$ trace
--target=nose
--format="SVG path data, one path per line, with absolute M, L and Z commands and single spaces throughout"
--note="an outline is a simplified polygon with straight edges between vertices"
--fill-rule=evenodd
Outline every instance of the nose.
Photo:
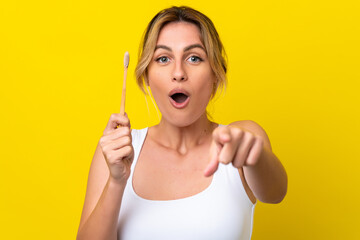
M 182 62 L 176 62 L 174 68 L 173 73 L 172 80 L 177 81 L 183 81 L 187 80 L 187 75 Z

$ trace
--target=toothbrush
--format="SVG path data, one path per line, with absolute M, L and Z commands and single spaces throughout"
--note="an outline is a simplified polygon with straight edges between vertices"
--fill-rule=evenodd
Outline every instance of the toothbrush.
M 129 64 L 130 57 L 128 52 L 126 52 L 124 56 L 124 73 L 123 84 L 121 100 L 120 114 L 123 115 L 124 115 L 125 111 L 125 106 L 126 88 L 126 84 L 127 72 Z

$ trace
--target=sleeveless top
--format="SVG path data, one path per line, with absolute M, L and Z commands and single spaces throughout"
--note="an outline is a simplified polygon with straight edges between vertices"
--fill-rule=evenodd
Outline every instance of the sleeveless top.
M 120 211 L 118 225 L 118 239 L 125 240 L 181 240 L 235 240 L 251 239 L 254 209 L 255 205 L 250 200 L 243 186 L 238 170 L 230 164 L 226 165 L 220 163 L 218 169 L 214 174 L 211 183 L 206 189 L 199 193 L 189 197 L 173 200 L 151 200 L 145 199 L 137 195 L 133 189 L 132 180 L 133 174 L 137 160 L 147 134 L 148 128 L 138 130 L 132 130 L 132 142 L 134 150 L 134 159 L 131 169 L 131 173 L 124 191 Z

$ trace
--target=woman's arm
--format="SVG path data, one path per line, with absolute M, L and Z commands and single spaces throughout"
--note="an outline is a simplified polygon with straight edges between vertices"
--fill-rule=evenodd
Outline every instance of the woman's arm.
M 272 151 L 271 145 L 268 137 L 266 133 L 263 128 L 256 123 L 252 121 L 238 121 L 240 122 L 235 122 L 229 125 L 246 130 L 252 133 L 256 136 L 261 137 L 263 142 L 263 146 L 260 154 L 256 164 L 243 167 L 246 182 L 257 199 L 263 202 L 268 203 L 278 203 L 282 201 L 286 194 L 287 190 L 287 175 L 285 170 L 283 166 L 279 160 L 276 156 Z
M 97 146 L 90 169 L 87 188 L 84 205 L 79 227 L 77 238 L 79 240 L 85 239 L 88 240 L 94 239 L 117 240 L 117 227 L 119 214 L 123 195 L 127 180 L 130 174 L 130 170 L 134 154 L 132 146 L 130 123 L 127 117 L 119 114 L 112 114 L 103 135 L 100 140 Z
M 287 191 L 287 175 L 285 170 L 281 163 L 272 151 L 269 139 L 265 131 L 256 123 L 252 121 L 237 121 L 225 127 L 220 127 L 214 130 L 213 135 L 213 143 L 211 149 L 212 160 L 205 172 L 206 177 L 211 175 L 215 172 L 219 162 L 226 164 L 231 163 L 238 168 L 241 176 L 243 170 L 246 183 L 245 186 L 249 186 L 249 190 L 254 194 L 256 198 L 265 203 L 280 203 L 285 196 Z
M 109 171 L 107 166 L 99 144 L 98 143 L 90 169 L 86 194 L 83 210 L 78 231 L 77 240 L 103 239 L 116 240 L 117 238 L 117 226 L 122 197 L 125 186 L 124 184 L 120 184 L 112 180 L 109 176 Z

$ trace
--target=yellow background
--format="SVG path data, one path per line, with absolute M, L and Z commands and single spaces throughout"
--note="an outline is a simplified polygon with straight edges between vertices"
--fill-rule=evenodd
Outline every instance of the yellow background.
M 0 1 L 0 100 L 1 104 L 0 211 L 0 239 L 75 239 L 85 193 L 88 170 L 98 140 L 111 114 L 119 111 L 124 51 L 130 51 L 131 59 L 128 78 L 127 111 L 134 128 L 140 128 L 157 123 L 157 114 L 148 98 L 150 115 L 144 97 L 135 84 L 133 75 L 139 42 L 146 25 L 160 9 L 174 5 L 189 5 L 207 14 L 214 21 L 229 56 L 229 84 L 226 93 L 208 107 L 215 121 L 225 124 L 236 120 L 251 119 L 263 126 L 269 135 L 274 151 L 286 167 L 289 178 L 288 194 L 280 205 L 258 203 L 255 210 L 253 239 L 360 239 L 360 183 L 359 124 L 360 10 L 358 1 L 316 1 L 312 0 L 284 1 L 209 1 L 205 0 L 169 1 L 22 1 L 15 1 Z

